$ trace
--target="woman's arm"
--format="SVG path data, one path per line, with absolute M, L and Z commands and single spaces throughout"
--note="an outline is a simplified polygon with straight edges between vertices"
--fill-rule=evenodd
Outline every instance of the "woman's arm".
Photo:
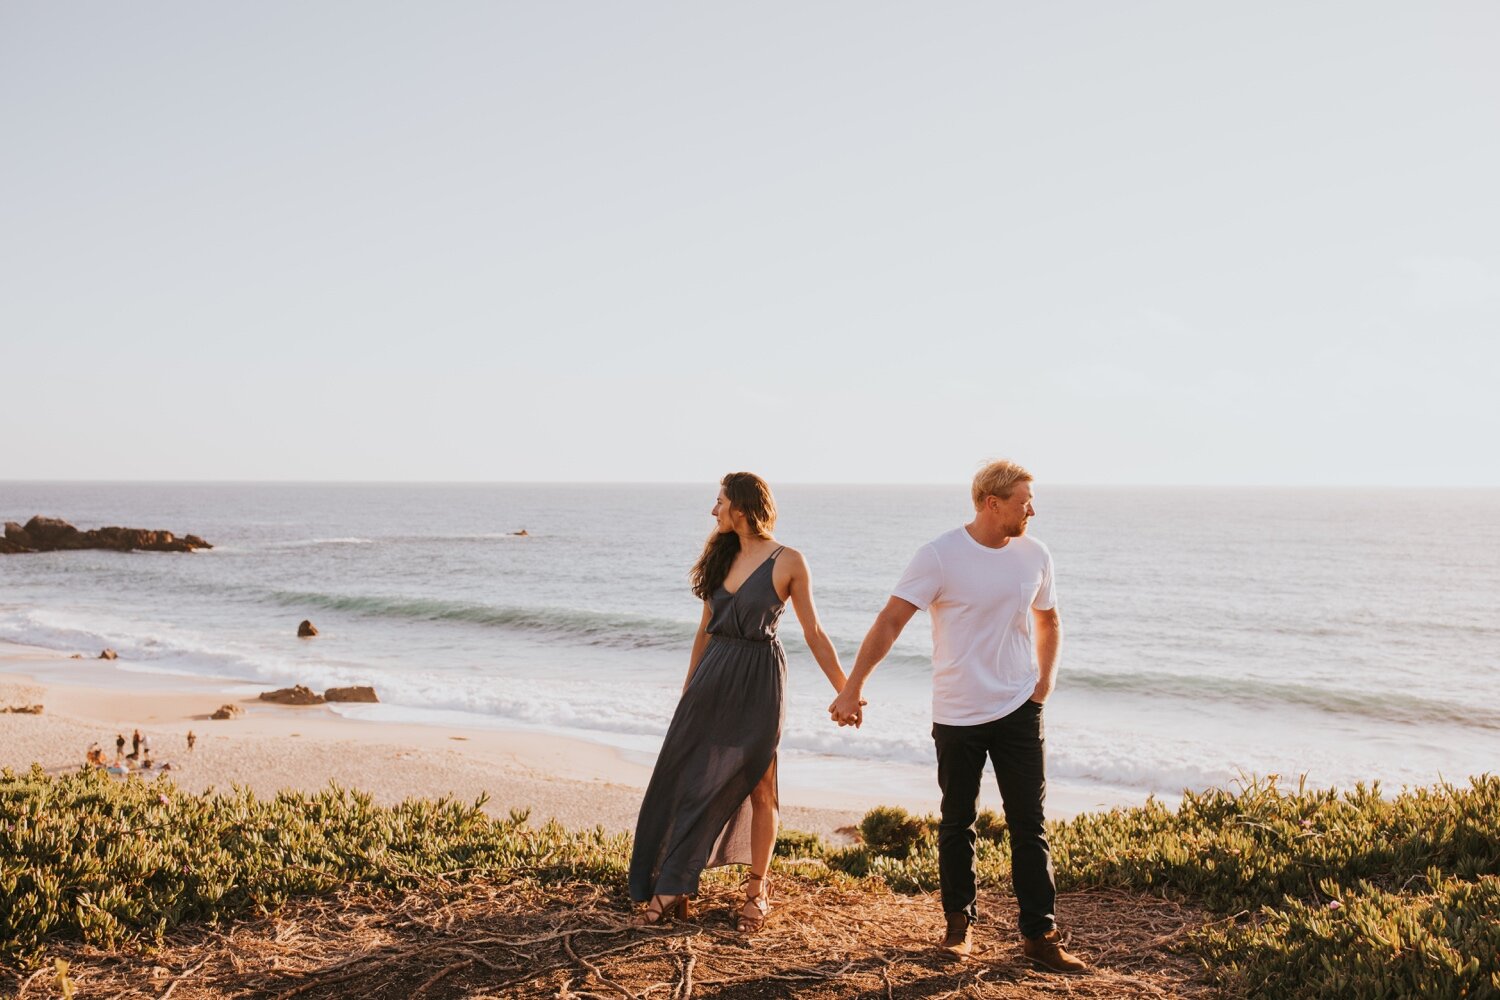
M 709 639 L 708 634 L 706 630 L 711 616 L 711 607 L 705 600 L 701 620 L 695 635 L 690 655 L 690 662 L 683 688 L 685 692 L 706 649 Z
M 804 558 L 798 551 L 788 549 L 783 557 L 787 559 L 789 571 L 789 597 L 802 629 L 806 642 L 816 661 L 836 691 L 841 691 L 846 681 L 846 676 L 840 665 L 837 653 L 818 620 L 812 593 L 810 571 Z

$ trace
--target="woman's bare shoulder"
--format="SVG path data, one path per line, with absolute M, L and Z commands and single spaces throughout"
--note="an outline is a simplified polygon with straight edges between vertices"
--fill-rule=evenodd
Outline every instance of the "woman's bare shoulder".
M 797 548 L 783 545 L 777 557 L 778 562 L 783 562 L 789 568 L 805 568 L 807 564 L 805 557 Z

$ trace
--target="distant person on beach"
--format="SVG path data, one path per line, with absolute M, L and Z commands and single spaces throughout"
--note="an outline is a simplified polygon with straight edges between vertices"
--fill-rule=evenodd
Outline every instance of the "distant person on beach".
M 1025 956 L 1038 965 L 1057 972 L 1079 972 L 1087 966 L 1062 948 L 1054 914 L 1056 889 L 1044 823 L 1045 788 L 1043 706 L 1053 690 L 1061 636 L 1051 555 L 1045 545 L 1025 534 L 1034 512 L 1031 473 L 1010 461 L 997 461 L 984 466 L 972 481 L 974 519 L 919 548 L 863 641 L 848 682 L 828 709 L 839 726 L 863 723 L 862 686 L 918 610 L 930 611 L 933 636 L 933 734 L 942 799 L 939 833 L 939 875 L 947 928 L 941 947 L 959 957 L 970 953 L 972 924 L 978 919 L 975 841 L 979 792 L 987 757 L 995 768 L 1011 843 L 1013 880 Z
M 139 756 L 142 739 L 139 729 L 135 729 L 133 733 L 131 742 L 132 748 L 132 757 L 137 757 Z
M 196 734 L 191 730 L 189 730 L 186 735 L 186 739 L 187 747 L 190 752 L 194 749 L 196 741 Z
M 124 748 L 126 741 L 123 734 L 117 734 L 116 742 L 117 756 L 123 756 Z
M 629 881 L 631 899 L 648 904 L 637 924 L 654 924 L 670 916 L 685 917 L 704 868 L 740 863 L 750 866 L 736 926 L 748 934 L 763 926 L 770 910 L 767 876 L 779 823 L 777 752 L 784 716 L 785 656 L 776 631 L 787 601 L 793 605 L 811 653 L 837 692 L 846 682 L 834 648 L 817 621 L 808 566 L 801 553 L 779 544 L 772 535 L 777 513 L 769 486 L 754 474 L 739 472 L 725 476 L 711 513 L 716 525 L 690 575 L 693 593 L 703 602 L 702 617 L 694 638 L 686 680 L 642 803 L 635 834 Z

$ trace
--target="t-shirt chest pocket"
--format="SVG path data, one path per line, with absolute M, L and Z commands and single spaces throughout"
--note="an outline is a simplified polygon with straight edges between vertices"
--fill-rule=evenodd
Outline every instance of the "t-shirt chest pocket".
M 1022 631 L 1028 631 L 1030 624 L 1030 607 L 1038 592 L 1040 585 L 1040 581 L 1034 578 L 1023 582 L 1015 582 L 1010 589 L 1010 597 L 1014 602 L 1015 611 L 1012 622 L 1013 627 Z
M 1035 598 L 1041 585 L 1040 578 L 1033 577 L 1023 581 L 1017 581 L 1010 585 L 1014 599 L 1019 600 L 1023 605 L 1028 607 Z
M 955 604 L 979 620 L 989 619 L 1014 622 L 1022 613 L 1029 614 L 1030 605 L 1037 595 L 1040 585 L 1039 579 L 1033 578 L 1023 582 L 1013 579 L 999 581 L 991 580 L 986 582 L 969 595 L 956 597 Z

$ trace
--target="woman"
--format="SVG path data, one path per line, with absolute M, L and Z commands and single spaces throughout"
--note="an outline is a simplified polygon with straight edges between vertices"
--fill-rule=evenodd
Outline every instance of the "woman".
M 754 474 L 739 472 L 725 476 L 712 512 L 717 524 L 691 574 L 693 593 L 704 601 L 702 618 L 693 643 L 687 677 L 642 804 L 635 835 L 629 883 L 632 900 L 649 904 L 636 923 L 655 923 L 672 914 L 684 918 L 704 867 L 747 863 L 746 894 L 736 922 L 742 931 L 758 931 L 769 913 L 768 871 L 778 827 L 777 751 L 784 714 L 785 656 L 775 631 L 786 602 L 791 601 L 811 652 L 837 692 L 846 680 L 834 648 L 817 621 L 808 567 L 800 552 L 777 544 L 772 534 L 777 512 L 768 485 Z

